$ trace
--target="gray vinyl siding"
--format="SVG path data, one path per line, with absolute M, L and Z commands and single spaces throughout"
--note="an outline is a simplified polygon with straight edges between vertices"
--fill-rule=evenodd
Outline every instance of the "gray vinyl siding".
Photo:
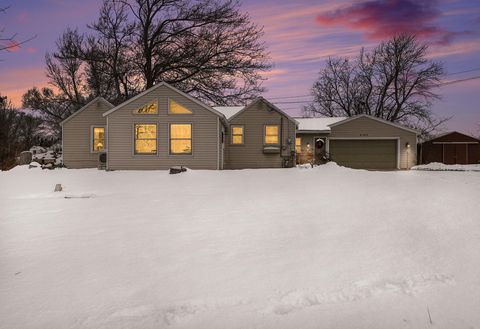
M 106 126 L 106 118 L 101 115 L 111 109 L 112 105 L 103 100 L 98 99 L 62 124 L 63 145 L 63 162 L 66 167 L 75 169 L 80 168 L 94 168 L 98 166 L 98 152 L 92 152 L 91 130 L 92 126 Z
M 108 139 L 109 151 L 107 163 L 108 170 L 161 170 L 180 165 L 194 169 L 218 169 L 220 164 L 219 157 L 220 145 L 220 130 L 221 124 L 218 116 L 184 96 L 165 86 L 161 86 L 133 101 L 126 104 L 108 115 Z M 134 123 L 157 123 L 157 155 L 134 155 Z M 192 155 L 177 155 L 169 154 L 169 128 L 171 123 L 187 123 L 192 124 Z M 170 98 L 191 110 L 194 114 L 168 114 L 168 103 Z M 153 101 L 158 101 L 158 114 L 133 114 L 133 111 Z
M 282 156 L 288 157 L 291 151 L 295 150 L 295 141 L 296 123 L 280 113 L 274 110 L 270 109 L 266 103 L 259 101 L 243 111 L 229 121 L 230 126 L 237 125 L 242 125 L 244 128 L 244 144 L 240 145 L 232 145 L 231 140 L 231 131 L 229 127 L 226 138 L 225 168 L 230 169 L 261 168 L 282 168 Z M 283 117 L 283 148 L 280 154 L 263 154 L 264 145 L 264 129 L 265 125 L 276 125 L 281 126 L 281 118 Z
M 416 134 L 378 121 L 367 117 L 361 117 L 341 124 L 331 127 L 331 132 L 329 138 L 363 138 L 367 139 L 378 138 L 399 138 L 400 156 L 400 169 L 406 169 L 410 168 L 416 164 L 417 154 L 416 155 L 417 143 Z M 408 143 L 411 144 L 409 148 L 405 145 Z

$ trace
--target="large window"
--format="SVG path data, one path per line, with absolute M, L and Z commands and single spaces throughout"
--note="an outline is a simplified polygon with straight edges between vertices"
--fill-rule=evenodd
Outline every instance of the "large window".
M 302 147 L 301 137 L 296 137 L 295 148 L 295 150 L 297 154 L 301 153 L 301 145 Z
M 157 102 L 153 102 L 143 106 L 140 108 L 134 110 L 133 113 L 136 114 L 157 114 L 158 112 L 158 104 Z
M 95 152 L 100 152 L 105 150 L 105 128 L 103 127 L 93 127 L 92 130 L 92 151 Z
M 279 126 L 277 125 L 267 125 L 265 126 L 264 143 L 267 144 L 279 144 Z
M 135 124 L 134 128 L 135 132 L 135 154 L 156 154 L 157 150 L 157 124 Z
M 242 126 L 232 126 L 231 130 L 232 140 L 232 144 L 244 144 L 244 127 Z
M 170 154 L 192 154 L 192 124 L 170 124 Z
M 169 113 L 172 114 L 192 114 L 192 111 L 187 108 L 186 107 L 171 99 L 169 101 Z

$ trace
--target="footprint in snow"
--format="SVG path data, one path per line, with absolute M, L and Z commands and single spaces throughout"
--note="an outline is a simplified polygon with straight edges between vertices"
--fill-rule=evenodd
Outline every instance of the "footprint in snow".
M 412 295 L 433 285 L 440 284 L 454 285 L 456 280 L 451 276 L 440 274 L 432 274 L 430 275 L 417 275 L 407 278 L 382 280 L 369 282 L 365 280 L 354 282 L 351 286 L 341 289 L 327 292 L 311 289 L 300 289 L 281 294 L 271 299 L 268 306 L 264 310 L 264 312 L 282 315 L 310 307 L 323 304 L 342 303 L 364 299 L 387 293 L 398 293 Z

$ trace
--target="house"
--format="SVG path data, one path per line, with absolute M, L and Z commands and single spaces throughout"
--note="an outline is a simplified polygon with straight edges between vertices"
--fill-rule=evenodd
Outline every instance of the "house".
M 295 141 L 297 121 L 281 110 L 263 98 L 259 97 L 245 107 L 213 107 L 217 110 L 224 114 L 228 120 L 229 126 L 225 150 L 225 168 L 230 169 L 259 168 L 273 168 L 290 167 L 294 166 L 295 150 L 294 140 Z
M 421 164 L 427 164 L 433 162 L 438 162 L 446 164 L 476 164 L 480 163 L 480 139 L 458 132 L 454 131 L 452 132 L 444 133 L 434 138 L 419 144 L 418 149 L 419 158 L 418 161 Z
M 343 117 L 323 118 L 297 118 L 299 125 L 296 137 L 297 159 L 300 163 L 305 162 L 321 163 L 325 157 L 344 166 L 362 169 L 408 169 L 416 164 L 417 131 L 379 118 L 363 114 L 347 118 Z
M 327 155 L 339 164 L 356 168 L 381 169 L 410 168 L 416 161 L 416 131 L 366 115 L 348 118 L 293 118 L 261 96 L 245 106 L 211 107 L 166 83 L 162 82 L 119 105 L 114 106 L 101 97 L 96 98 L 74 114 L 62 122 L 64 165 L 69 168 L 98 167 L 100 155 L 106 154 L 106 168 L 110 170 L 134 170 L 167 169 L 173 166 L 184 166 L 194 169 L 228 169 L 293 167 L 296 162 L 319 162 Z
M 106 119 L 102 114 L 114 107 L 113 105 L 101 97 L 97 97 L 87 104 L 82 108 L 61 122 L 62 128 L 62 143 L 63 161 L 66 166 L 70 168 L 88 168 L 97 167 L 98 163 L 99 154 L 108 148 L 105 144 L 106 123 Z

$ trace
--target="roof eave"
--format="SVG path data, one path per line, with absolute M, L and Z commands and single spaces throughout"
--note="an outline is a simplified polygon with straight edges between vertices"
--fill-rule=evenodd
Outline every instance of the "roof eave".
M 60 123 L 61 126 L 68 121 L 80 113 L 84 110 L 89 106 L 97 101 L 102 101 L 113 108 L 115 107 L 114 105 L 109 102 L 104 98 L 100 96 L 98 96 L 93 99 L 78 110 L 62 121 Z M 104 114 L 101 115 L 104 116 Z M 112 109 L 108 110 L 109 111 Z
M 302 130 L 298 129 L 297 132 L 298 133 L 330 133 L 331 131 L 330 129 L 326 130 L 308 130 L 306 129 Z
M 349 117 L 345 119 L 328 125 L 330 127 L 334 127 L 354 120 L 363 117 L 369 118 L 371 119 L 397 128 L 400 129 L 414 133 L 418 136 L 421 132 L 417 130 L 400 125 L 377 117 L 365 114 L 361 114 L 355 116 Z

